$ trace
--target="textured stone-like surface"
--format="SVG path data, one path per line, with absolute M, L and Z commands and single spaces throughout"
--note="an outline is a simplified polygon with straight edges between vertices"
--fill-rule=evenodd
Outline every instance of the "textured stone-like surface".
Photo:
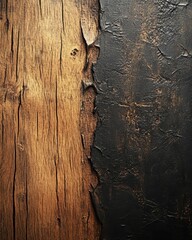
M 191 218 L 192 214 L 192 132 L 192 117 L 191 113 L 192 85 L 192 1 L 169 0 L 171 1 L 157 0 L 142 1 L 138 0 L 118 0 L 114 1 L 101 0 L 101 15 L 100 58 L 94 70 L 96 84 L 99 92 L 97 97 L 96 104 L 99 117 L 99 121 L 92 150 L 92 162 L 99 175 L 100 183 L 94 194 L 94 199 L 98 214 L 103 224 L 102 239 L 110 240 L 141 239 L 155 240 L 162 239 L 187 240 L 192 238 Z

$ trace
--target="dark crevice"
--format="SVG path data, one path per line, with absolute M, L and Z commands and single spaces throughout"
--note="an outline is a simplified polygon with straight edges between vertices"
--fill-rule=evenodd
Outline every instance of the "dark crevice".
M 88 59 L 88 53 L 89 45 L 88 47 L 87 42 L 83 32 L 83 28 L 81 23 L 80 21 L 81 32 L 82 38 L 84 45 L 86 53 L 86 57 L 83 71 L 86 72 L 88 69 L 89 62 Z
M 43 1 L 39 0 L 39 8 L 41 19 L 42 17 L 42 2 Z
M 39 115 L 38 117 L 39 113 L 37 111 L 36 116 L 36 122 L 37 130 L 36 128 L 37 136 L 37 140 L 38 142 L 39 130 L 39 125 L 38 127 L 39 123 Z
M 15 200 L 15 193 L 16 179 L 17 163 L 17 145 L 16 134 L 14 137 L 14 166 L 13 181 L 13 185 L 12 196 L 13 200 L 12 198 L 13 212 L 13 238 L 15 240 L 16 238 L 16 215 Z
M 92 190 L 90 192 L 90 197 L 91 201 L 95 216 L 97 220 L 97 221 L 100 225 L 102 228 L 102 223 L 100 215 L 102 214 L 98 212 L 98 209 L 96 199 L 97 199 L 95 191 L 97 190 L 95 189 L 100 185 L 98 184 L 96 188 L 94 187 L 92 185 Z M 101 212 L 101 209 L 100 210 Z
M 1 135 L 2 139 L 2 148 L 3 150 L 4 142 L 4 113 L 2 109 L 2 122 L 1 120 L 2 128 L 2 133 L 1 131 L 2 135 L 2 137 Z
M 56 157 L 54 157 L 55 170 L 55 174 L 56 188 L 56 193 L 57 209 L 58 214 L 57 212 L 58 216 L 57 217 L 57 221 L 59 228 L 59 239 L 61 239 L 61 216 L 60 212 L 59 199 L 58 183 L 58 170 Z
M 64 196 L 65 208 L 67 205 L 67 192 L 68 191 L 64 191 L 64 195 L 66 196 Z M 65 174 L 64 177 L 64 189 L 66 190 L 67 188 L 67 183 L 65 182 L 67 182 L 66 179 Z
M 9 29 L 9 24 L 8 11 L 8 0 L 6 0 L 6 7 L 5 5 L 6 11 L 6 23 L 7 33 Z
M 25 188 L 26 194 L 26 200 L 25 198 L 26 204 L 26 240 L 28 239 L 28 218 L 29 214 L 28 199 L 28 173 L 27 169 L 28 171 L 27 165 L 27 161 L 26 163 L 26 177 L 25 175 L 26 179 L 26 184 Z
M 4 81 L 3 84 L 5 85 L 7 78 L 7 68 L 8 68 L 6 63 L 5 73 L 4 77 Z
M 11 51 L 12 57 L 13 59 L 14 51 L 14 29 L 12 26 L 11 37 Z
M 22 89 L 19 93 L 18 100 L 18 109 L 17 114 L 18 120 L 17 118 L 18 122 L 18 126 L 17 133 L 19 136 L 20 122 L 20 112 L 22 104 L 22 94 L 23 90 Z
M 19 54 L 20 40 L 20 31 L 18 31 L 17 46 L 16 61 L 16 83 L 18 80 L 19 68 L 18 70 L 19 66 Z
M 56 80 L 56 85 L 55 94 L 56 92 L 55 96 L 56 112 L 55 111 L 56 117 L 56 135 L 57 149 L 58 161 L 59 163 L 59 123 L 58 108 L 58 93 L 57 78 Z
M 83 149 L 85 149 L 85 138 L 84 134 L 81 134 L 81 141 Z
M 63 42 L 62 35 L 61 33 L 60 40 L 61 38 L 60 52 L 60 71 L 62 77 L 62 56 L 63 46 Z
M 4 19 L 3 18 L 2 11 L 3 13 L 3 1 L 0 1 L 0 20 Z
M 55 176 L 56 190 L 56 194 L 57 208 L 58 214 L 57 221 L 59 228 L 59 239 L 61 239 L 61 218 L 60 209 L 59 198 L 58 181 L 58 171 L 59 155 L 59 128 L 58 121 L 59 123 L 58 114 L 58 87 L 57 80 L 56 78 L 55 98 L 56 110 L 55 115 L 56 113 L 56 137 L 57 153 L 57 158 L 56 156 L 54 157 L 55 171 Z
M 8 0 L 1 0 L 0 3 L 0 20 L 4 20 L 3 19 L 5 15 L 6 21 L 7 31 L 9 26 L 8 13 Z

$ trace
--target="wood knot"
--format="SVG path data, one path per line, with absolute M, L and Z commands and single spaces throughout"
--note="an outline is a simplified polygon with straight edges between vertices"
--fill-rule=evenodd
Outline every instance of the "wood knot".
M 70 54 L 71 54 L 71 56 L 75 57 L 79 51 L 79 50 L 75 48 L 75 49 L 72 50 Z

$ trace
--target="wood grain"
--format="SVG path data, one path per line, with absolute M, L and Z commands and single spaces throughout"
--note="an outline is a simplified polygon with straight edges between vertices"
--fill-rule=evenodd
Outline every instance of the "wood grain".
M 91 168 L 89 161 L 93 134 L 96 125 L 97 117 L 93 115 L 95 93 L 92 87 L 82 92 L 82 81 L 92 82 L 91 65 L 96 61 L 98 54 L 98 49 L 93 45 L 98 35 L 98 2 L 94 0 L 90 1 L 62 0 L 58 1 L 44 0 L 26 0 L 15 1 L 2 0 L 0 4 L 0 125 L 1 138 L 0 159 L 0 240 L 43 240 L 64 239 L 68 240 L 83 239 L 99 239 L 100 225 L 93 208 L 90 197 L 90 192 L 97 184 L 97 176 Z

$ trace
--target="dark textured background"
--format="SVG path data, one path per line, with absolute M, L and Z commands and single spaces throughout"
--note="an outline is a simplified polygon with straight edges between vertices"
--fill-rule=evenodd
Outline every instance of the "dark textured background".
M 100 181 L 93 197 L 98 215 L 103 225 L 102 239 L 111 240 L 122 240 L 126 239 L 137 240 L 147 239 L 152 240 L 164 239 L 175 240 L 185 240 L 192 239 L 192 227 L 191 222 L 192 210 L 192 102 L 192 0 L 147 0 L 100 0 L 101 10 L 100 20 L 101 24 L 100 49 L 100 59 L 94 68 L 95 82 L 99 90 L 96 101 L 96 105 L 99 117 L 92 154 L 93 165 L 98 173 Z

